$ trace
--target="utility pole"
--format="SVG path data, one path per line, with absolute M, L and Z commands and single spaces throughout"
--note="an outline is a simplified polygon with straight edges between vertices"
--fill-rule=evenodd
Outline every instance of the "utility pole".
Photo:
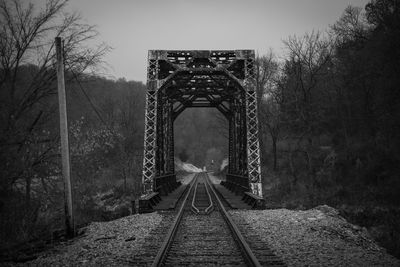
M 68 130 L 67 115 L 66 98 L 64 76 L 63 44 L 61 38 L 56 36 L 55 41 L 56 48 L 57 68 L 58 94 L 59 104 L 60 126 L 61 146 L 62 168 L 62 172 L 64 180 L 64 196 L 65 216 L 66 230 L 67 236 L 72 237 L 74 236 L 74 221 L 72 199 L 72 190 L 70 172 L 70 158 L 69 153 Z

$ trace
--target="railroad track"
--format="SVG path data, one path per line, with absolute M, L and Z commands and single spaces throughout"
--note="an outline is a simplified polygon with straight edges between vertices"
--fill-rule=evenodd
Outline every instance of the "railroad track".
M 276 256 L 269 255 L 269 263 L 264 257 L 261 265 L 248 244 L 227 212 L 215 190 L 209 180 L 207 173 L 199 173 L 194 178 L 184 198 L 183 202 L 173 223 L 152 265 L 153 266 L 268 266 L 272 265 L 277 266 L 282 266 L 282 263 L 278 261 Z

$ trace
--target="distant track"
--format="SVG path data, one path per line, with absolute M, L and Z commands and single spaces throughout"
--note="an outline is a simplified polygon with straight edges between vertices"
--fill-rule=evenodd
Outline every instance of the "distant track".
M 169 231 L 152 265 L 153 266 L 197 266 L 201 265 L 236 266 L 262 266 L 258 260 L 224 207 L 218 195 L 215 191 L 209 180 L 207 173 L 198 173 L 195 178 L 185 196 L 182 204 L 172 226 Z

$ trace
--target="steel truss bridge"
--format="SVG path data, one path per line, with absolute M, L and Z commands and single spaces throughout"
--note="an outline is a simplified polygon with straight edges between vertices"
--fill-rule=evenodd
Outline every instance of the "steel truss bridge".
M 149 195 L 169 187 L 176 182 L 174 167 L 174 121 L 186 108 L 195 107 L 212 107 L 219 110 L 229 122 L 229 164 L 227 178 L 229 184 L 262 198 L 262 189 L 260 173 L 260 160 L 258 130 L 257 103 L 254 65 L 255 57 L 253 50 L 215 50 L 211 51 L 195 50 L 186 51 L 180 50 L 150 50 L 148 56 L 147 90 L 146 98 L 143 173 L 142 182 L 144 195 Z

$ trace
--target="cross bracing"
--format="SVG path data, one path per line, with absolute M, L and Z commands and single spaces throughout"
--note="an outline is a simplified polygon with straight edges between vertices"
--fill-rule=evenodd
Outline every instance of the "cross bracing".
M 258 133 L 257 102 L 255 88 L 254 65 L 254 50 L 220 50 L 216 51 L 192 50 L 188 51 L 164 50 L 150 50 L 148 58 L 148 72 L 145 125 L 144 155 L 143 168 L 143 186 L 144 194 L 149 194 L 160 189 L 165 184 L 175 179 L 174 170 L 174 152 L 173 125 L 174 121 L 186 108 L 197 107 L 212 107 L 218 109 L 229 122 L 229 172 L 226 178 L 233 177 L 242 179 L 240 183 L 255 195 L 262 196 L 260 172 L 260 159 Z

